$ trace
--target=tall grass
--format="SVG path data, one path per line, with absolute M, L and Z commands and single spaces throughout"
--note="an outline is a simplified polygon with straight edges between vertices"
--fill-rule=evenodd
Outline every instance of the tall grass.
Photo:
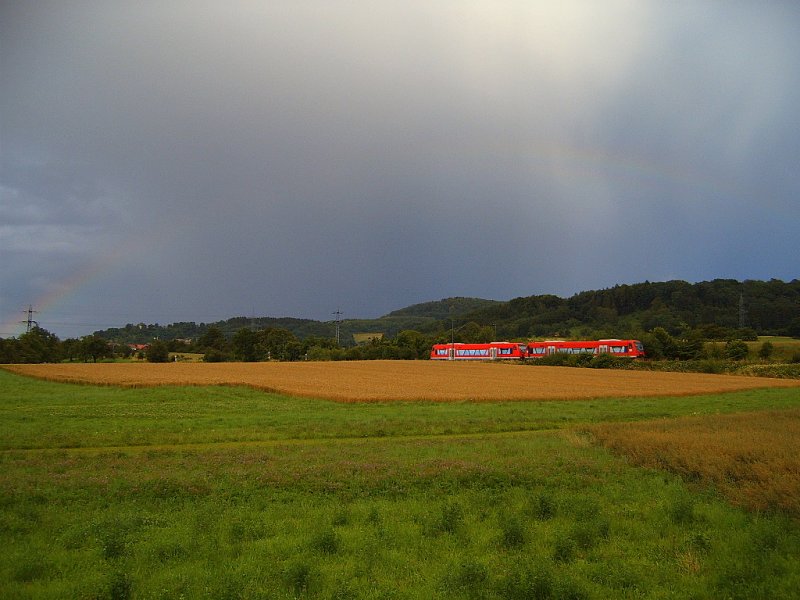
M 349 405 L 284 399 L 236 389 L 120 390 L 45 384 L 8 376 L 0 390 L 0 430 L 32 446 L 38 431 L 38 450 L 6 443 L 0 461 L 0 598 L 643 598 L 795 597 L 800 579 L 800 527 L 782 515 L 755 515 L 734 507 L 712 493 L 688 487 L 676 474 L 634 467 L 562 426 L 606 418 L 627 420 L 690 411 L 685 399 L 547 403 L 545 412 L 539 403 L 506 404 L 413 406 Z M 798 405 L 798 398 L 775 392 L 701 398 L 701 411 L 730 411 L 759 404 Z M 101 446 L 137 429 L 152 427 L 140 447 Z M 63 440 L 80 441 L 81 435 L 95 436 L 80 448 L 59 448 Z M 160 442 L 181 431 L 194 446 Z M 515 418 L 539 427 L 513 432 Z
M 726 394 L 669 398 L 616 398 L 566 402 L 562 401 L 469 403 L 397 402 L 346 405 L 322 400 L 294 398 L 237 387 L 163 387 L 132 389 L 51 383 L 14 375 L 0 369 L 0 450 L 30 448 L 100 448 L 107 447 L 196 445 L 305 439 L 451 435 L 551 429 L 589 422 L 625 421 L 663 417 L 797 406 L 799 392 L 792 388 L 761 389 Z
M 735 503 L 757 511 L 773 510 L 783 511 L 796 518 L 800 518 L 800 458 L 797 451 L 800 438 L 800 408 L 777 411 L 679 418 L 668 420 L 620 424 L 599 424 L 589 428 L 600 442 L 617 452 L 624 454 L 635 464 L 651 467 L 664 468 L 679 474 L 687 481 L 711 483 Z

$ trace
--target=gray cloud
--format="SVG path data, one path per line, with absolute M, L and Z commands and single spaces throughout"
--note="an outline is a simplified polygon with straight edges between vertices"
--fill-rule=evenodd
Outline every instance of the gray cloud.
M 22 305 L 41 303 L 63 323 L 79 313 L 106 327 L 128 321 L 210 320 L 248 312 L 327 318 L 338 306 L 349 316 L 374 316 L 411 303 L 457 294 L 503 299 L 537 293 L 564 293 L 641 280 L 796 277 L 800 139 L 795 108 L 800 100 L 800 12 L 790 4 L 703 3 L 677 6 L 668 2 L 554 3 L 536 2 L 236 2 L 109 3 L 82 1 L 5 5 L 0 10 L 2 146 L 0 152 L 0 257 L 6 267 L 0 275 L 0 319 L 9 323 Z M 741 242 L 758 239 L 759 253 Z

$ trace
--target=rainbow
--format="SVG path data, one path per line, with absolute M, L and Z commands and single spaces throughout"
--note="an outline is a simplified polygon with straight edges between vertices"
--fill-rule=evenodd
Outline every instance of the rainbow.
M 94 259 L 72 272 L 68 278 L 51 283 L 46 291 L 36 298 L 30 304 L 35 313 L 34 320 L 42 322 L 42 317 L 71 295 L 91 282 L 99 278 L 116 264 L 120 254 L 116 251 L 109 253 L 101 259 Z M 25 332 L 26 307 L 19 306 L 0 323 L 0 337 L 6 337 L 17 336 Z

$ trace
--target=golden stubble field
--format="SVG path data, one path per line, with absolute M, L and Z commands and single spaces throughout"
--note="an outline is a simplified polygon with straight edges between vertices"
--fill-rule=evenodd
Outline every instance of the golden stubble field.
M 564 367 L 525 366 L 502 363 L 472 363 L 413 361 L 356 361 L 350 362 L 256 363 L 130 363 L 7 365 L 3 367 L 13 372 L 53 381 L 135 387 L 170 385 L 240 385 L 295 396 L 322 398 L 345 402 L 392 401 L 463 401 L 578 399 L 636 396 L 673 396 L 718 393 L 769 387 L 800 387 L 800 381 L 723 375 L 637 371 L 581 369 Z
M 735 504 L 755 510 L 780 510 L 800 519 L 800 458 L 797 451 L 800 438 L 800 409 L 780 410 L 721 415 L 688 417 L 629 423 L 602 423 L 589 428 L 599 443 L 628 458 L 633 464 L 651 468 L 664 468 L 679 474 L 688 481 L 710 482 Z

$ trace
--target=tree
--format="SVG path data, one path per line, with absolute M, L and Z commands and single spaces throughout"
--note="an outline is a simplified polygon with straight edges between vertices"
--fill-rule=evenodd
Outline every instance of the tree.
M 57 336 L 40 327 L 35 327 L 30 331 L 20 336 L 18 342 L 19 353 L 18 358 L 18 362 L 29 363 L 36 363 L 57 362 L 62 359 L 60 342 Z
M 267 358 L 272 360 L 289 361 L 296 361 L 307 352 L 309 346 L 298 341 L 294 334 L 288 329 L 276 327 L 271 327 L 258 332 L 258 341 L 261 359 Z M 335 347 L 335 340 L 333 344 Z
M 81 339 L 78 346 L 78 354 L 86 363 L 90 359 L 96 363 L 99 358 L 106 358 L 112 355 L 111 348 L 106 340 L 98 336 L 87 336 Z
M 395 342 L 398 347 L 402 349 L 407 349 L 413 352 L 414 358 L 423 359 L 428 357 L 431 350 L 432 341 L 421 333 L 414 330 L 402 330 L 396 337 Z
M 200 349 L 215 349 L 221 352 L 227 351 L 229 346 L 228 342 L 220 328 L 216 326 L 211 326 L 204 334 L 199 337 L 197 344 Z
M 758 354 L 760 358 L 764 360 L 768 360 L 773 354 L 774 348 L 773 344 L 769 341 L 764 341 L 759 350 Z
M 0 364 L 9 364 L 17 362 L 16 357 L 16 340 L 0 338 Z
M 725 353 L 726 358 L 733 360 L 742 360 L 746 358 L 748 353 L 748 348 L 746 343 L 741 340 L 731 340 L 726 343 L 724 354 Z
M 789 325 L 786 330 L 786 334 L 794 338 L 800 338 L 800 317 L 792 319 Z
M 130 358 L 133 353 L 132 347 L 125 343 L 121 343 L 116 345 L 115 351 L 118 356 L 122 358 L 126 359 Z
M 166 363 L 169 359 L 169 353 L 167 345 L 162 340 L 154 340 L 149 346 L 145 353 L 145 357 L 148 362 L 155 363 Z
M 81 340 L 74 338 L 68 338 L 61 342 L 62 357 L 71 362 L 80 356 L 80 348 Z
M 248 362 L 253 362 L 258 361 L 260 352 L 257 347 L 258 341 L 257 333 L 248 328 L 241 328 L 235 333 L 232 341 L 234 358 L 241 361 Z

